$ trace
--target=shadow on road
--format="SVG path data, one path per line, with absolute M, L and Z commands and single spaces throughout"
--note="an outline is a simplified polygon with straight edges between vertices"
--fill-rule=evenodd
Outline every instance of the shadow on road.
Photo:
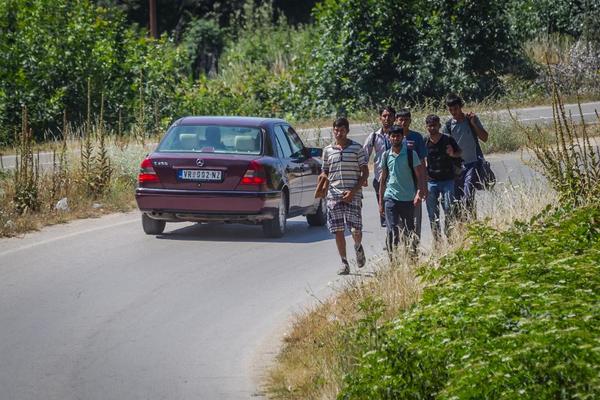
M 287 228 L 284 237 L 280 238 L 267 238 L 263 236 L 263 232 L 260 226 L 252 225 L 234 224 L 200 223 L 173 230 L 155 237 L 159 239 L 187 241 L 211 241 L 234 242 L 283 243 L 313 243 L 328 240 L 332 240 L 333 236 L 329 233 L 326 227 L 309 227 L 305 221 L 287 221 Z

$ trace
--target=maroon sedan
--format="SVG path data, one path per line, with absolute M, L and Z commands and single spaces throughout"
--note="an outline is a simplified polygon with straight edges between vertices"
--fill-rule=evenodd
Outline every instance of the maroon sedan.
M 191 221 L 196 222 L 216 222 L 261 224 L 267 237 L 282 237 L 285 231 L 287 218 L 305 215 L 309 225 L 322 226 L 326 221 L 326 208 L 321 199 L 314 199 L 314 193 L 321 168 L 321 149 L 306 148 L 296 132 L 286 121 L 277 119 L 242 117 L 184 117 L 173 124 L 154 152 L 150 154 L 142 161 L 136 192 L 136 201 L 142 213 L 142 224 L 145 234 L 161 234 L 167 222 Z

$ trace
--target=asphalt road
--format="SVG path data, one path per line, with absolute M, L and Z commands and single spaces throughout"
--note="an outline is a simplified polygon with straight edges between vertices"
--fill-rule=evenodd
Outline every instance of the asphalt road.
M 384 230 L 379 227 L 374 192 L 366 190 L 363 210 L 365 250 L 370 262 L 360 273 L 352 266 L 355 275 L 339 278 L 335 273 L 339 266 L 334 242 L 325 228 L 310 228 L 302 218 L 289 220 L 289 231 L 283 239 L 264 239 L 260 227 L 233 225 L 168 224 L 164 235 L 147 236 L 142 233 L 139 212 L 110 215 L 47 228 L 18 238 L 0 240 L 0 400 L 60 400 L 245 399 L 262 397 L 258 383 L 266 361 L 278 350 L 279 340 L 291 316 L 319 298 L 327 296 L 347 279 L 368 279 L 376 259 L 383 251 Z M 530 180 L 533 173 L 521 164 L 517 153 L 489 157 L 500 179 Z M 428 224 L 424 222 L 423 247 L 430 247 L 431 236 Z
M 277 349 L 277 338 L 290 315 L 311 301 L 312 295 L 325 296 L 329 290 L 328 284 L 344 280 L 336 275 L 338 264 L 334 243 L 325 228 L 310 228 L 301 217 L 289 221 L 289 231 L 283 239 L 273 240 L 263 238 L 260 226 L 168 224 L 165 234 L 156 237 L 143 235 L 138 211 L 51 227 L 18 239 L 0 239 L 0 399 L 49 399 L 247 399 L 257 394 L 256 379 L 260 371 L 261 349 L 271 353 Z M 374 192 L 366 195 L 366 250 L 369 257 L 380 251 L 384 233 L 375 224 Z

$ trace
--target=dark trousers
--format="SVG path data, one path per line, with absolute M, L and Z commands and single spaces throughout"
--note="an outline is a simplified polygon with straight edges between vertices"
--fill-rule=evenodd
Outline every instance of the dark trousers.
M 420 239 L 421 235 L 422 214 L 422 202 L 418 202 L 420 203 L 416 206 L 414 206 L 415 210 L 414 211 L 414 219 L 415 231 L 416 237 Z
M 476 218 L 475 197 L 476 190 L 475 187 L 475 182 L 478 180 L 477 169 L 478 162 L 474 162 L 463 165 L 465 166 L 459 178 L 455 182 L 455 195 L 458 207 L 456 216 L 464 220 Z
M 410 249 L 412 253 L 416 253 L 417 242 L 416 238 L 414 212 L 415 208 L 412 201 L 398 201 L 391 199 L 384 199 L 384 206 L 387 229 L 387 238 L 386 242 L 388 251 L 392 250 L 402 241 L 405 246 Z
M 375 191 L 378 205 L 379 205 L 381 200 L 379 194 L 380 183 L 378 180 L 374 179 L 373 180 L 372 184 Z M 385 217 L 380 215 L 380 222 L 382 226 L 384 225 L 385 221 Z

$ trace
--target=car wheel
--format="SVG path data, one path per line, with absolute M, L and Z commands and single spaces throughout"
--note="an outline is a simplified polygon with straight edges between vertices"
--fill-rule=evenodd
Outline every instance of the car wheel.
M 273 219 L 264 221 L 263 224 L 263 231 L 266 237 L 274 238 L 278 238 L 283 236 L 285 232 L 286 227 L 287 215 L 287 197 L 285 192 L 282 191 L 277 213 Z
M 321 199 L 318 207 L 316 213 L 306 215 L 307 221 L 310 226 L 324 226 L 326 223 L 326 204 L 325 199 Z
M 156 235 L 161 234 L 164 230 L 166 225 L 166 221 L 162 220 L 157 220 L 150 217 L 144 213 L 142 216 L 142 226 L 145 233 L 149 235 Z

